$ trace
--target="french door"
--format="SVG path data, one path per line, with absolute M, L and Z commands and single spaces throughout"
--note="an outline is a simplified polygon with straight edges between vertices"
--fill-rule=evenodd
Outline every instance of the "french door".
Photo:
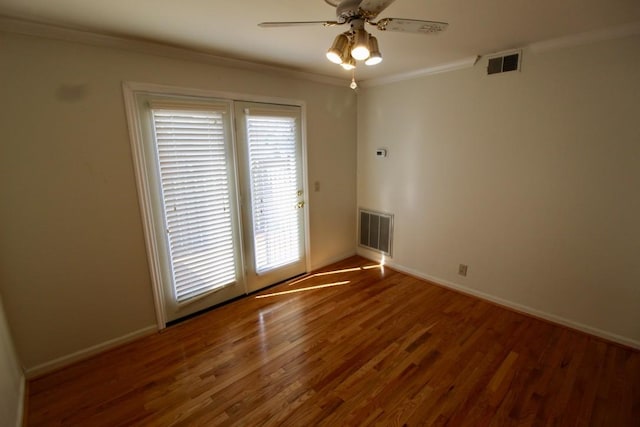
M 146 217 L 150 259 L 160 297 L 165 322 L 172 321 L 241 295 L 255 291 L 306 271 L 304 196 L 300 107 L 209 99 L 142 94 L 136 98 L 144 161 L 146 191 L 150 207 Z
M 305 202 L 303 187 L 300 109 L 296 107 L 237 102 L 235 106 L 239 157 L 243 159 L 241 175 L 243 198 L 242 220 L 245 225 L 244 230 L 247 263 L 246 268 L 247 287 L 250 292 L 306 272 L 304 218 L 303 210 Z

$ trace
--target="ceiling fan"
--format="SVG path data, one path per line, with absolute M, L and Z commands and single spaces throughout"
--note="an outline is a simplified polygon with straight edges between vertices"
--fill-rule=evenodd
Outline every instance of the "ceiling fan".
M 393 31 L 431 34 L 438 33 L 446 29 L 448 24 L 444 22 L 397 18 L 384 18 L 374 21 L 379 14 L 396 0 L 324 0 L 330 5 L 335 7 L 337 19 L 333 21 L 266 22 L 257 25 L 265 28 L 294 26 L 319 25 L 330 27 L 349 24 L 351 29 L 338 35 L 326 55 L 330 61 L 339 65 L 348 70 L 354 69 L 357 61 L 364 61 L 366 65 L 374 65 L 382 62 L 382 55 L 379 49 L 376 37 L 370 35 L 365 29 L 365 24 L 374 25 L 379 31 Z M 353 80 L 352 87 L 356 84 Z

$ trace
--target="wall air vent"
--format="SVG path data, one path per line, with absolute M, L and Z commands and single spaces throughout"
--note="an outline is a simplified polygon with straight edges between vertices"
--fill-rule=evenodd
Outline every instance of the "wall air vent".
M 374 250 L 386 255 L 391 256 L 392 248 L 393 220 L 393 215 L 391 214 L 377 212 L 360 208 L 359 211 L 359 245 L 368 249 Z
M 510 52 L 506 54 L 502 54 L 498 56 L 493 56 L 489 58 L 488 63 L 487 70 L 487 74 L 489 75 L 507 72 L 512 71 L 516 71 L 520 69 L 521 52 L 517 51 L 518 52 Z

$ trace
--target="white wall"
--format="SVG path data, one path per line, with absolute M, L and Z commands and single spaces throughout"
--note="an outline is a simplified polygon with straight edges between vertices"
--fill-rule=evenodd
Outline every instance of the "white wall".
M 395 213 L 395 237 L 392 264 L 446 284 L 464 286 L 468 290 L 640 347 L 640 48 L 640 37 L 635 37 L 541 53 L 524 50 L 522 72 L 485 77 L 486 59 L 472 68 L 363 90 L 358 97 L 358 206 Z M 376 159 L 374 152 L 377 147 L 389 148 L 388 159 Z M 456 274 L 459 263 L 470 265 L 466 279 Z
M 54 360 L 142 330 L 156 323 L 121 87 L 124 80 L 301 100 L 307 104 L 308 174 L 310 182 L 320 181 L 321 191 L 309 194 L 311 255 L 311 265 L 315 268 L 355 252 L 355 229 L 356 99 L 351 89 L 304 81 L 115 49 L 0 33 L 2 101 L 0 105 L 0 128 L 3 134 L 0 149 L 0 199 L 3 207 L 0 211 L 0 284 L 18 352 L 28 372 Z
M 0 424 L 3 426 L 16 426 L 21 425 L 24 393 L 24 376 L 16 355 L 13 342 L 6 319 L 2 299 L 0 295 Z

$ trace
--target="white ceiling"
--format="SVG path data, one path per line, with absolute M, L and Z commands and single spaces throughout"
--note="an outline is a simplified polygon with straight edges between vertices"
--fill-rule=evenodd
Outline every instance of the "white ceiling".
M 256 26 L 263 21 L 335 20 L 335 9 L 321 0 L 0 0 L 0 15 L 19 18 L 108 34 L 155 41 L 202 51 L 219 56 L 245 60 L 333 77 L 350 78 L 350 73 L 327 61 L 325 53 L 336 35 L 346 30 L 345 26 L 324 28 L 307 26 L 263 29 Z M 438 35 L 380 32 L 373 27 L 367 27 L 378 38 L 384 61 L 375 67 L 357 66 L 357 77 L 362 80 L 383 78 L 448 64 L 476 56 L 525 46 L 537 42 L 640 22 L 640 0 L 397 0 L 378 16 L 443 21 L 451 24 L 446 31 Z

